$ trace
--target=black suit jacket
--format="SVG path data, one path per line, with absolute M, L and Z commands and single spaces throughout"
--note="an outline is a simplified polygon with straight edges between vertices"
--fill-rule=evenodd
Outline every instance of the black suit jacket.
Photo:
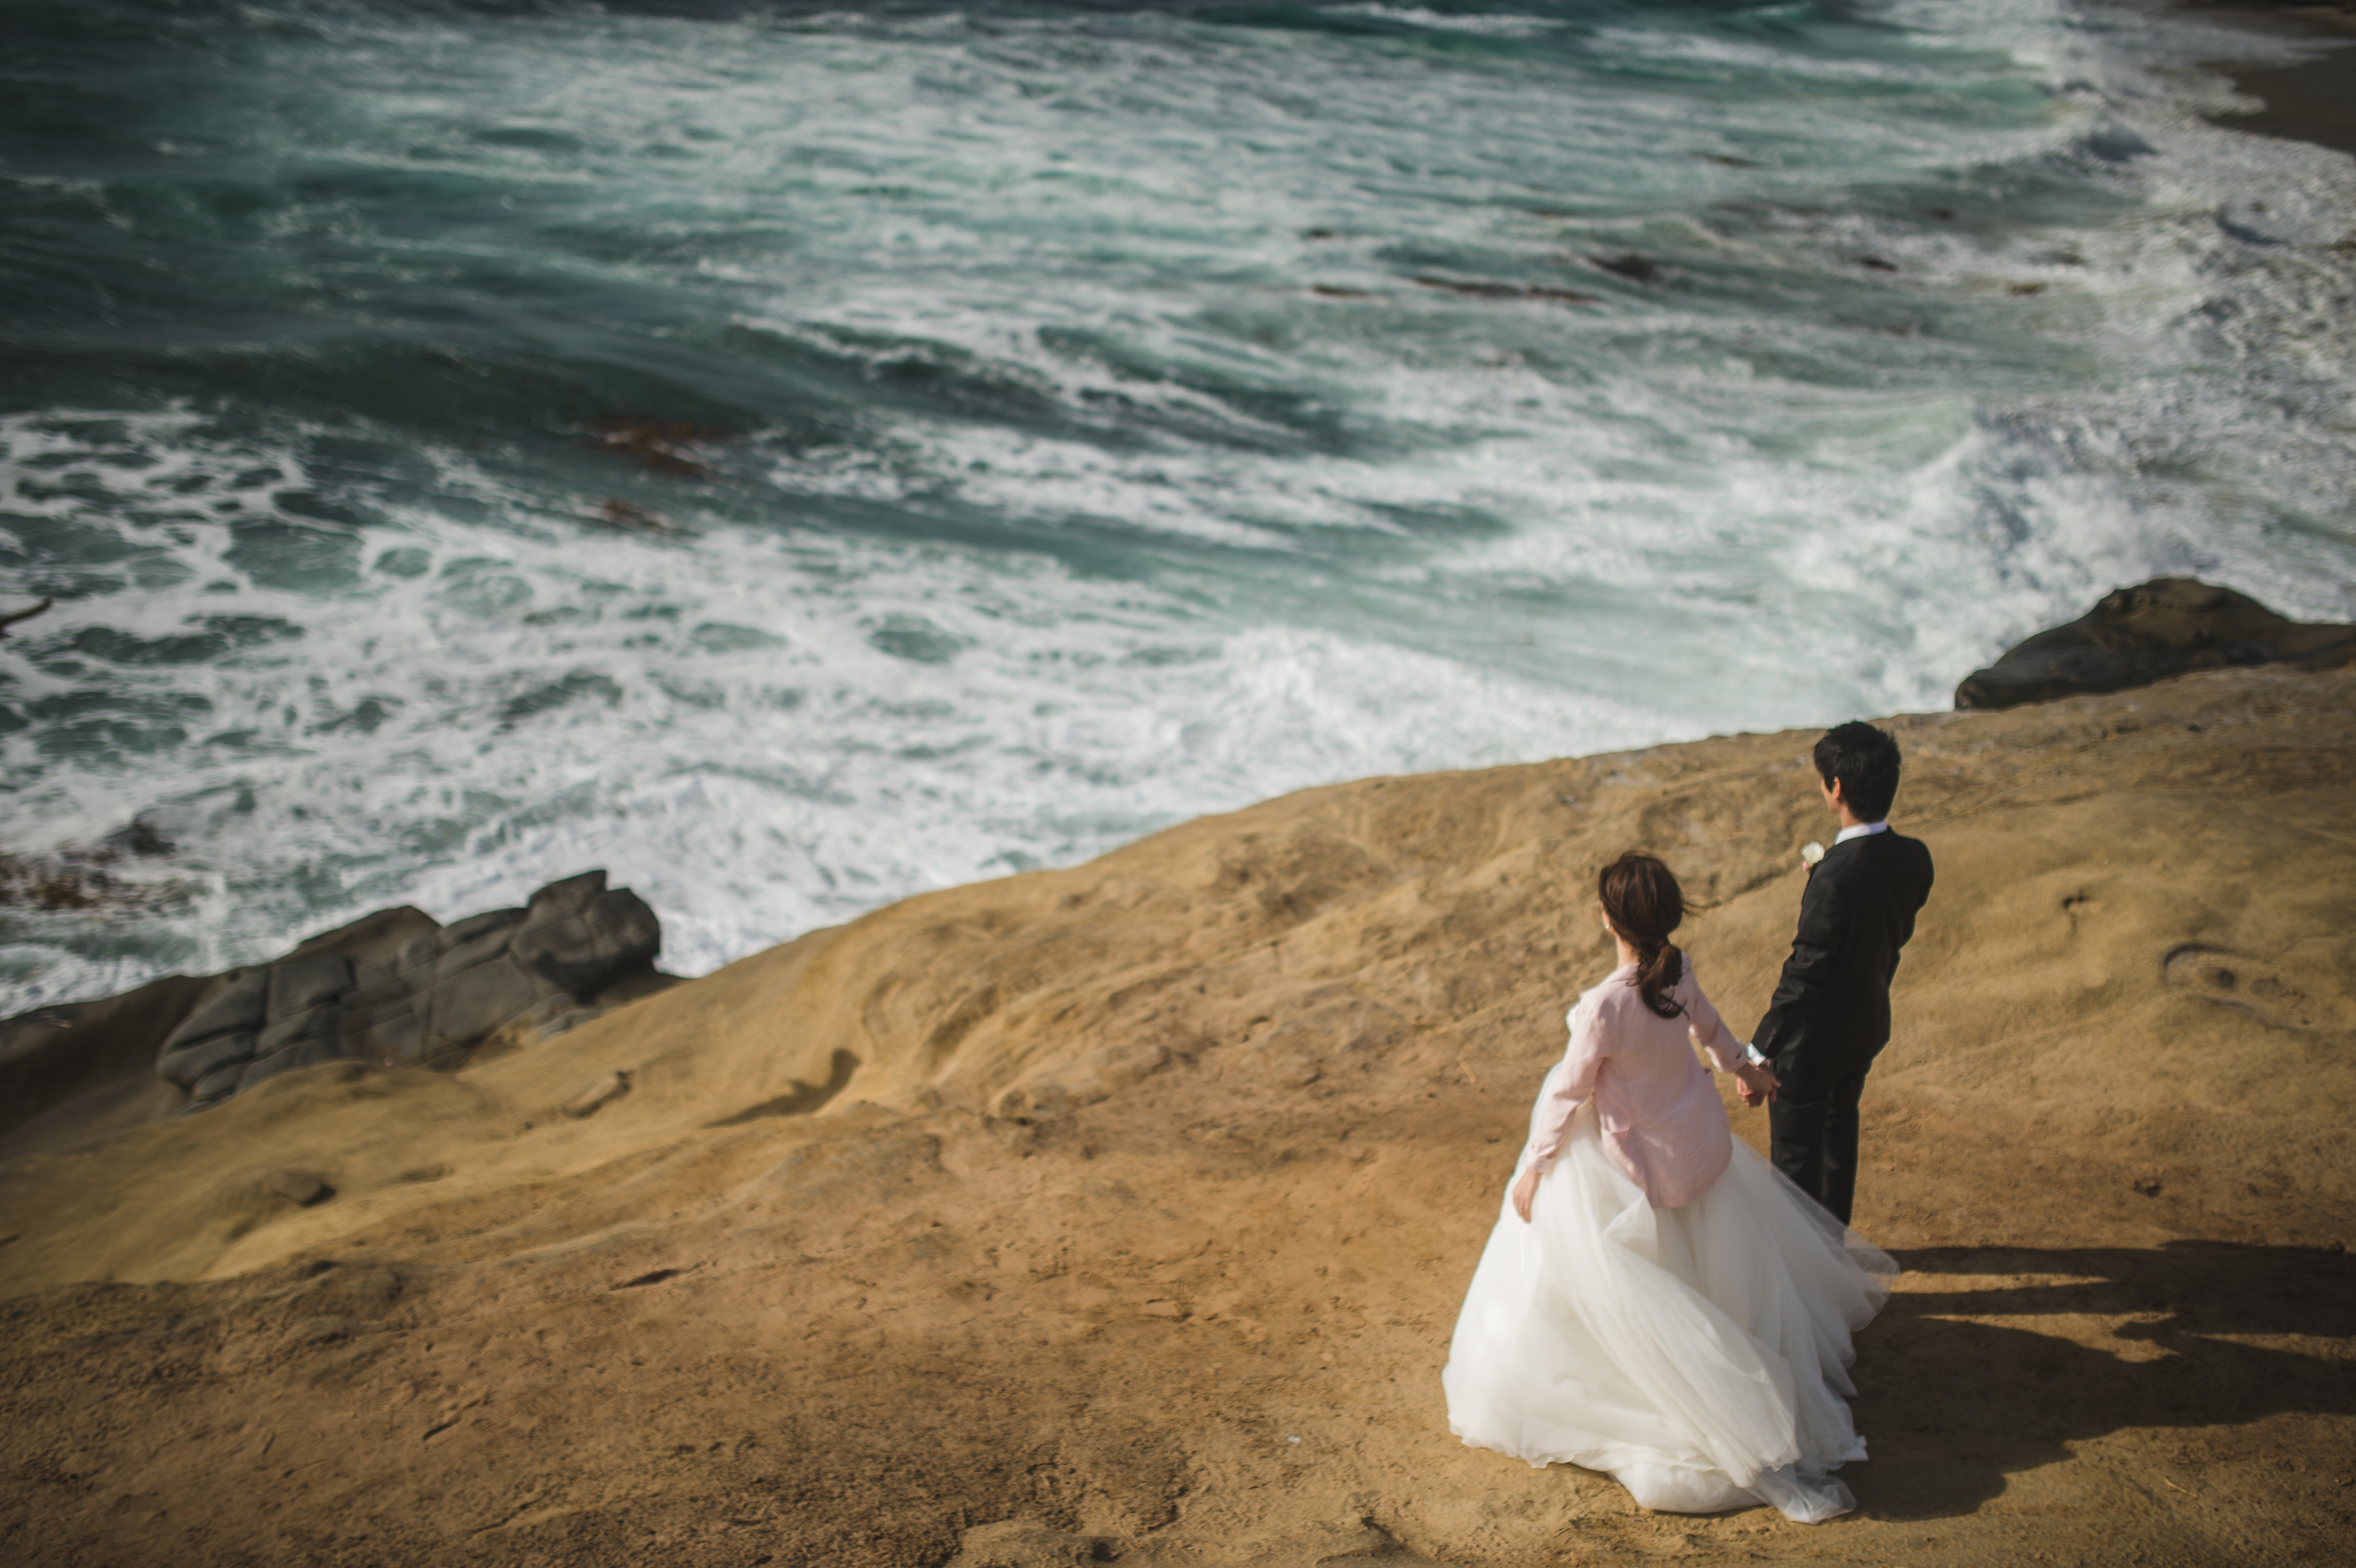
M 1809 873 L 1794 940 L 1770 1006 L 1754 1035 L 1753 1044 L 1772 1064 L 1787 1097 L 1803 1104 L 1821 1097 L 1838 1077 L 1866 1070 L 1890 1035 L 1889 990 L 1900 955 L 1933 883 L 1932 858 L 1922 841 L 1889 831 L 1838 842 Z

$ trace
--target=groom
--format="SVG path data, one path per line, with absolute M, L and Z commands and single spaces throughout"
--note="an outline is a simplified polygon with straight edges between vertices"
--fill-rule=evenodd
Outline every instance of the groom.
M 1769 1099 L 1773 1164 L 1844 1224 L 1851 1218 L 1857 1156 L 1860 1098 L 1866 1072 L 1891 1032 L 1889 993 L 1891 977 L 1934 879 L 1931 856 L 1922 841 L 1890 832 L 1887 819 L 1900 778 L 1900 751 L 1892 737 L 1862 722 L 1849 722 L 1829 730 L 1813 748 L 1823 796 L 1841 824 L 1833 844 L 1809 871 L 1792 948 L 1766 1015 L 1755 1033 L 1750 1054 L 1771 1066 L 1778 1084 Z

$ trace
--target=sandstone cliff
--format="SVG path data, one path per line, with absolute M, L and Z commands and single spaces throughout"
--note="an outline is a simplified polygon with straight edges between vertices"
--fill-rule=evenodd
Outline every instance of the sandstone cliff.
M 1890 721 L 1909 759 L 1897 818 L 1939 857 L 1939 886 L 1897 980 L 1898 1034 L 1872 1081 L 1858 1225 L 1909 1267 L 1892 1309 L 1860 1341 L 1861 1516 L 1813 1532 L 1756 1512 L 1705 1520 L 1645 1516 L 1603 1479 L 1464 1449 L 1447 1434 L 1436 1371 L 1569 998 L 1610 967 L 1589 892 L 1595 865 L 1629 844 L 1663 853 L 1704 907 L 1684 933 L 1704 984 L 1745 1027 L 1763 1004 L 1797 905 L 1802 843 L 1827 835 L 1798 732 L 1582 760 L 1332 787 L 1172 829 L 1087 865 L 926 894 L 749 959 L 456 1075 L 333 1061 L 278 1075 L 208 1112 L 0 1166 L 8 1535 L 35 1562 L 1305 1563 L 1370 1558 L 1505 1565 L 1666 1553 L 1703 1560 L 2276 1562 L 2336 1551 L 2351 1512 L 2356 1186 L 2356 832 L 2349 827 L 2356 673 L 2206 673 L 2113 696 Z

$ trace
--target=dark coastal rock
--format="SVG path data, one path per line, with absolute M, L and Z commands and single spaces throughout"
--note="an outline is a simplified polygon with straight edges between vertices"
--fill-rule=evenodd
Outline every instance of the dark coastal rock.
M 0 1135 L 18 1148 L 43 1147 L 41 1127 L 53 1112 L 79 1123 L 100 1101 L 142 1119 L 212 1102 L 233 1091 L 269 1012 L 270 964 L 211 975 L 171 975 L 115 997 L 43 1008 L 0 1021 Z M 308 939 L 280 962 L 326 955 L 360 963 L 383 962 L 419 930 L 437 930 L 439 924 L 419 910 L 405 906 L 383 910 Z M 177 1060 L 165 1071 L 165 1059 L 201 1044 L 217 1064 L 182 1084 L 193 1060 Z
M 582 914 L 607 891 L 607 874 L 601 870 L 595 870 L 546 885 L 532 894 L 526 910 L 517 912 L 540 919 L 552 919 Z
M 353 1006 L 348 1015 L 344 1041 L 349 1056 L 398 1067 L 424 1065 L 428 1055 L 425 1030 L 426 1018 L 422 1001 L 404 991 L 397 1002 L 371 1007 Z
M 52 1110 L 89 1095 L 139 1094 L 155 1086 L 147 1075 L 162 1043 L 188 1017 L 218 996 L 221 982 L 216 977 L 173 975 L 161 978 L 129 992 L 93 1002 L 47 1006 L 0 1022 L 0 1133 L 8 1133 Z
M 237 1082 L 235 1093 L 244 1093 L 271 1078 L 292 1070 L 303 1064 L 294 1051 L 283 1051 L 270 1055 L 258 1056 L 245 1065 Z
M 353 964 L 348 956 L 333 954 L 319 954 L 290 958 L 269 968 L 268 1019 L 274 1022 L 312 1011 L 326 1003 L 339 999 L 353 988 Z
M 669 981 L 652 968 L 662 939 L 657 916 L 634 892 L 608 888 L 605 872 L 597 871 L 550 883 L 523 906 L 486 911 L 444 926 L 413 907 L 382 910 L 307 940 L 275 962 L 204 977 L 172 976 L 114 999 L 44 1009 L 0 1021 L 0 1135 L 81 1094 L 161 1095 L 167 1103 L 139 1111 L 143 1117 L 203 1108 L 299 1067 L 349 1058 L 399 1067 L 454 1068 L 495 1036 L 550 1037 Z
M 651 908 L 630 889 L 606 890 L 604 873 L 598 872 L 548 886 L 534 896 L 528 914 L 510 944 L 510 956 L 532 973 L 571 997 L 587 999 L 623 971 L 650 965 L 661 949 L 660 923 Z
M 345 955 L 359 965 L 380 965 L 389 961 L 407 943 L 420 936 L 430 938 L 442 929 L 438 921 L 413 906 L 403 906 L 379 910 L 301 942 L 286 956 L 288 960 L 320 953 Z
M 167 1038 L 163 1047 L 166 1053 L 221 1035 L 257 1032 L 266 1021 L 270 972 L 261 969 L 231 972 L 222 978 L 224 983 L 209 1001 L 194 1009 Z
M 523 909 L 503 909 L 458 923 L 442 934 L 439 953 L 432 966 L 432 983 L 438 983 L 506 954 L 515 929 L 526 917 Z
M 332 1035 L 312 1035 L 292 1040 L 273 1052 L 259 1054 L 245 1066 L 237 1080 L 236 1091 L 241 1093 L 274 1076 L 320 1063 L 345 1059 L 347 1054 L 339 1037 Z
M 183 1087 L 190 1088 L 221 1069 L 244 1063 L 256 1054 L 257 1037 L 252 1031 L 210 1036 L 192 1044 L 167 1048 L 155 1064 L 156 1074 Z
M 439 933 L 435 952 L 444 955 L 472 948 L 482 941 L 505 932 L 527 917 L 528 909 L 521 907 L 506 907 L 484 912 L 453 923 Z M 602 880 L 602 873 L 595 874 Z
M 271 1055 L 300 1044 L 315 1040 L 339 1042 L 342 1037 L 344 1012 L 340 1005 L 330 1004 L 277 1021 L 266 1026 L 257 1037 L 254 1053 L 256 1057 Z
M 437 931 L 418 935 L 404 944 L 393 959 L 392 968 L 395 972 L 403 972 L 432 964 L 441 950 L 441 933 Z
M 428 1066 L 467 1051 L 488 1035 L 530 1011 L 542 997 L 531 975 L 510 958 L 503 956 L 471 967 L 435 985 L 426 1004 L 421 1060 Z
M 1956 709 L 1998 709 L 2076 694 L 2121 691 L 2198 670 L 2290 662 L 2318 671 L 2356 664 L 2356 626 L 2289 621 L 2245 594 L 2188 579 L 2161 579 L 2109 594 L 2080 619 L 2033 636 L 2009 650 L 1992 666 L 1973 673 L 1956 688 Z
M 190 1105 L 208 1105 L 227 1098 L 236 1092 L 247 1063 L 243 1057 L 208 1071 L 188 1086 Z
M 361 966 L 356 976 L 357 984 L 343 999 L 344 1005 L 360 1018 L 392 1010 L 406 1010 L 417 988 L 417 977 L 414 971 L 404 972 L 389 966 Z

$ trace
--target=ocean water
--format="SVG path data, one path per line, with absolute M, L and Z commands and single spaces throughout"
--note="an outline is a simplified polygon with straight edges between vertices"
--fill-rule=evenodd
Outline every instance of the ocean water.
M 1161 825 L 1326 780 L 1483 764 L 1932 707 L 2008 643 L 2151 574 L 2201 574 L 2307 618 L 2356 616 L 2355 159 L 2205 122 L 2238 100 L 2204 59 L 2287 60 L 2312 46 L 2065 0 L 1208 5 L 429 4 L 377 0 L 15 0 L 0 16 L 0 604 L 57 600 L 0 643 L 0 849 L 113 892 L 87 908 L 0 907 L 0 1013 L 251 959 L 367 909 L 409 901 L 449 919 L 599 864 L 661 911 L 669 967 L 691 974 L 919 890 L 1083 858 Z

